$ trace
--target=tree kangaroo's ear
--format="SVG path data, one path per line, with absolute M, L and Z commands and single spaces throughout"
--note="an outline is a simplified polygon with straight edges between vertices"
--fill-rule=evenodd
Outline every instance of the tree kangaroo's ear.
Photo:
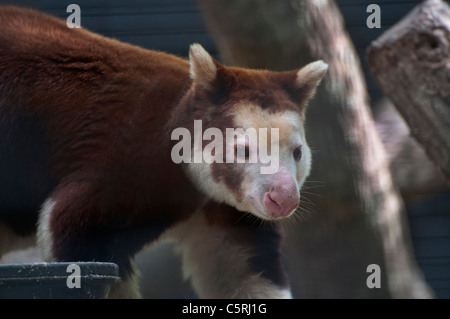
M 220 67 L 220 63 L 213 59 L 209 53 L 199 44 L 192 44 L 190 47 L 189 57 L 190 61 L 190 75 L 193 80 L 194 85 L 199 85 L 206 89 L 210 89 L 212 86 L 212 84 L 216 77 L 218 67 Z
M 309 101 L 313 96 L 318 86 L 328 70 L 328 64 L 321 60 L 319 60 L 314 62 L 310 63 L 298 70 L 286 72 L 281 72 L 279 80 L 282 84 L 282 85 L 289 94 L 292 100 L 297 103 L 302 111 L 304 111 Z
M 328 64 L 321 60 L 319 60 L 308 64 L 302 68 L 297 72 L 296 84 L 299 89 L 305 90 L 305 95 L 306 99 L 305 103 L 309 101 L 315 93 L 316 89 L 327 72 L 328 68 Z

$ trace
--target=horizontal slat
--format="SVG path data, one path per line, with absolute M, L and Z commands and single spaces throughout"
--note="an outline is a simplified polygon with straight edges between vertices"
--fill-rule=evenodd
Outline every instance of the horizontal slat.
M 195 13 L 173 13 L 169 14 L 157 14 L 139 15 L 123 17 L 115 15 L 98 18 L 99 17 L 81 17 L 81 25 L 89 29 L 94 29 L 100 33 L 143 33 L 159 33 L 163 34 L 176 32 L 181 33 L 190 33 L 194 30 L 201 33 L 208 33 L 203 23 L 199 14 Z
M 413 240 L 413 244 L 416 256 L 419 259 L 423 257 L 427 258 L 434 257 L 450 257 L 450 237 L 444 237 L 442 238 L 438 237 L 436 238 L 422 238 Z
M 409 217 L 410 227 L 414 237 L 419 239 L 429 237 L 450 237 L 450 213 L 449 216 L 431 216 Z M 449 248 L 450 251 L 450 245 Z
M 427 280 L 448 280 L 450 284 L 450 257 L 446 258 L 418 259 L 418 263 L 424 273 L 426 274 Z

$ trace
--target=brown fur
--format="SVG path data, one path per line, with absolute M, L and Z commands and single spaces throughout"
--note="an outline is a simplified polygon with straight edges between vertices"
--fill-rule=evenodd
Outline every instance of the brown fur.
M 141 247 L 155 239 L 167 228 L 186 219 L 206 202 L 207 197 L 197 189 L 186 175 L 182 165 L 175 165 L 170 158 L 171 145 L 170 132 L 177 127 L 185 127 L 192 131 L 194 119 L 202 119 L 204 127 L 216 127 L 225 132 L 226 127 L 234 127 L 232 110 L 240 105 L 255 104 L 270 113 L 292 110 L 303 114 L 309 91 L 296 85 L 297 71 L 279 73 L 225 67 L 215 60 L 217 75 L 195 82 L 190 77 L 190 65 L 188 61 L 168 54 L 144 49 L 99 36 L 82 29 L 69 29 L 63 21 L 36 11 L 10 6 L 0 7 L 0 136 L 0 182 L 6 178 L 15 185 L 0 184 L 0 189 L 9 191 L 8 196 L 25 187 L 27 196 L 35 196 L 27 209 L 15 209 L 19 201 L 28 201 L 20 196 L 15 203 L 0 195 L 0 214 L 11 215 L 26 212 L 35 219 L 39 206 L 49 197 L 55 202 L 50 218 L 50 228 L 53 236 L 52 253 L 58 261 L 93 260 L 118 262 L 123 277 L 133 270 L 129 260 Z M 239 170 L 232 165 L 211 165 L 214 178 L 222 181 L 239 197 L 242 178 Z M 226 212 L 233 211 L 233 216 L 242 216 L 230 206 L 214 204 L 211 213 L 221 220 Z M 209 66 L 199 71 L 211 73 L 215 71 Z M 272 233 L 274 240 L 278 240 L 276 226 Z M 277 265 L 273 272 L 282 278 Z M 259 239 L 262 233 L 259 229 L 254 235 Z M 227 228 L 231 224 L 217 222 Z
M 81 29 L 70 29 L 60 20 L 34 11 L 11 7 L 1 7 L 0 18 L 3 26 L 0 35 L 0 81 L 2 88 L 0 99 L 0 116 L 14 124 L 14 118 L 19 114 L 26 114 L 43 122 L 45 127 L 44 140 L 51 145 L 51 173 L 59 182 L 51 197 L 59 198 L 56 210 L 61 212 L 53 217 L 51 222 L 57 238 L 64 242 L 68 233 L 76 233 L 84 226 L 79 222 L 88 220 L 94 225 L 110 224 L 114 228 L 126 220 L 128 225 L 145 225 L 156 219 L 164 223 L 164 227 L 183 216 L 193 212 L 200 196 L 185 177 L 180 167 L 172 164 L 168 142 L 170 137 L 164 129 L 172 110 L 190 83 L 188 62 L 172 55 L 143 49 L 98 36 Z M 30 145 L 20 145 L 18 152 Z M 14 136 L 9 136 L 10 143 L 14 143 Z M 154 75 L 158 74 L 164 74 L 163 78 Z M 45 183 L 42 179 L 35 183 Z

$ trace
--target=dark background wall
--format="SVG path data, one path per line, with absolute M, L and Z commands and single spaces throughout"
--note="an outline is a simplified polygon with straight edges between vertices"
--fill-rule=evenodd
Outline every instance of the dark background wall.
M 129 1 L 105 0 L 68 0 L 16 0 L 0 1 L 2 4 L 6 3 L 33 7 L 65 19 L 70 14 L 65 11 L 69 4 L 76 3 L 81 7 L 81 25 L 89 30 L 150 49 L 160 50 L 187 57 L 189 45 L 195 42 L 202 44 L 209 52 L 217 57 L 217 52 L 213 41 L 206 28 L 199 8 L 194 0 L 133 0 Z M 413 202 L 408 204 L 408 212 L 416 255 L 418 261 L 424 272 L 426 279 L 435 291 L 437 297 L 450 298 L 450 202 L 448 194 L 422 194 Z M 372 102 L 380 99 L 382 94 L 368 73 L 364 56 L 367 45 L 412 9 L 420 1 L 406 0 L 339 0 L 338 2 L 344 17 L 348 31 L 360 56 Z M 179 258 L 171 253 L 171 246 L 165 245 L 152 252 L 139 255 L 137 263 L 143 274 L 143 289 L 144 297 L 157 298 L 182 298 L 195 296 L 186 283 L 181 283 L 180 265 Z M 381 6 L 381 29 L 369 29 L 366 25 L 367 16 L 366 9 L 371 2 Z

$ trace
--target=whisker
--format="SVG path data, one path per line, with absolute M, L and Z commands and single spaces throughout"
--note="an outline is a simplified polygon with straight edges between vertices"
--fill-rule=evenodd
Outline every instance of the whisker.
M 323 197 L 319 194 L 312 193 L 308 192 L 303 192 L 300 194 L 304 195 L 302 197 L 302 199 L 307 201 L 311 203 L 315 203 L 314 202 L 312 199 L 308 198 L 308 196 L 313 195 L 321 197 Z
M 304 204 L 298 207 L 302 207 L 300 208 L 307 210 L 313 210 L 316 208 L 313 206 Z
M 316 213 L 313 208 L 309 207 L 302 207 L 302 205 L 300 205 L 295 211 L 288 222 L 289 225 L 295 225 L 302 222 L 305 222 L 311 219 Z
M 304 191 L 303 189 L 301 190 L 300 191 L 300 195 L 307 196 L 313 195 L 315 196 L 322 197 L 323 195 L 319 193 L 308 191 Z
M 239 223 L 244 217 L 248 218 L 247 213 L 245 213 L 241 215 L 237 221 L 236 220 L 234 224 L 239 224 Z
M 310 212 L 314 212 L 314 208 L 313 207 L 309 207 L 305 205 L 301 206 L 299 206 L 298 211 L 301 213 Z
M 307 180 L 303 182 L 306 183 L 317 183 L 324 184 L 324 182 L 322 181 L 311 180 Z
M 303 186 L 299 189 L 302 190 L 312 190 L 316 191 L 318 189 L 324 187 L 322 186 L 316 186 L 312 185 L 314 186 Z

